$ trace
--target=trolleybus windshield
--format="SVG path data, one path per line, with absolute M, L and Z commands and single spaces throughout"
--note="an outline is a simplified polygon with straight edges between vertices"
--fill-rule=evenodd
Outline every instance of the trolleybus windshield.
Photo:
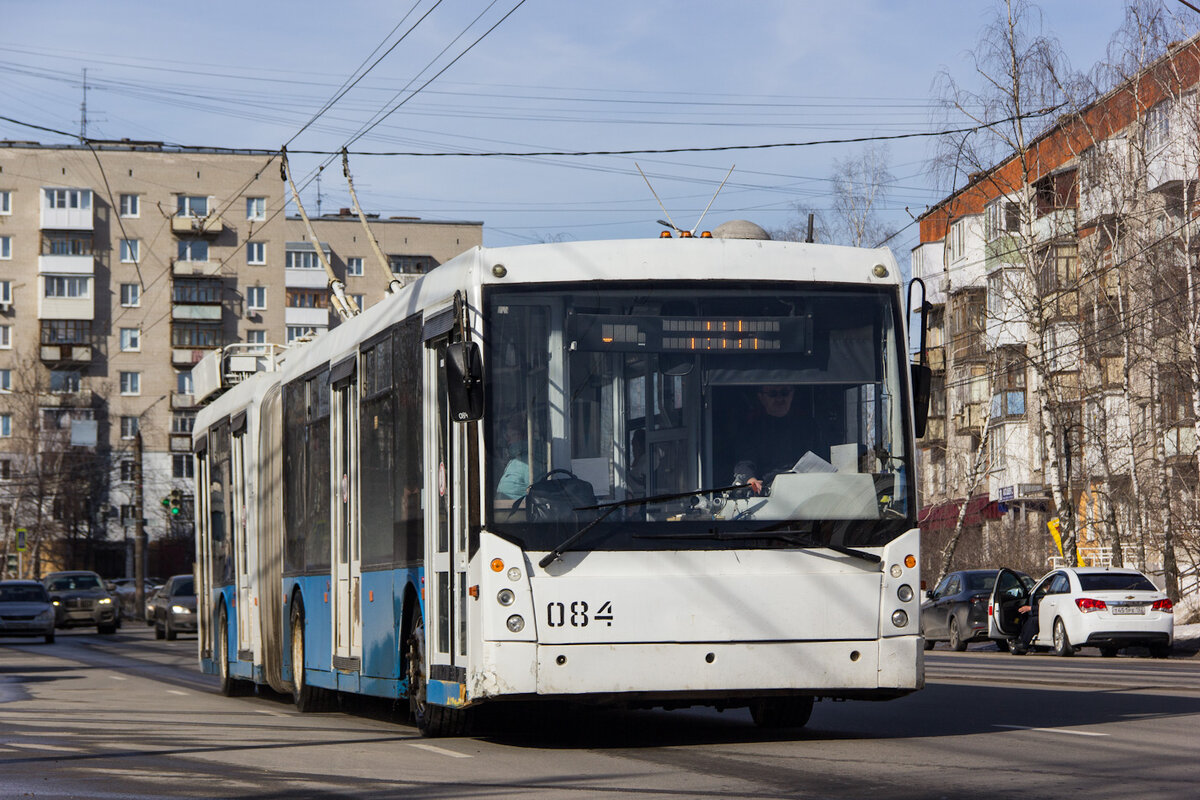
M 494 289 L 485 297 L 485 338 L 489 405 L 486 428 L 488 527 L 528 548 L 549 550 L 590 524 L 577 549 L 775 547 L 817 540 L 843 546 L 879 546 L 915 525 L 906 379 L 907 361 L 894 293 L 874 288 L 820 288 L 790 284 L 698 286 Z

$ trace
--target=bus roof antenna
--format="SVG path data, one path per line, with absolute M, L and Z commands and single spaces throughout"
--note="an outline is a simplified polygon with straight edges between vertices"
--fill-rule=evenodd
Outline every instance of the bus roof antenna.
M 711 207 L 717 196 L 724 186 L 731 175 L 736 165 L 734 163 L 730 169 L 704 210 L 697 221 L 691 232 L 693 236 Z
M 635 166 L 638 170 L 666 216 L 668 221 L 669 226 L 677 232 L 683 232 L 672 220 L 669 213 L 641 168 L 635 161 Z M 663 221 L 659 220 L 660 224 Z

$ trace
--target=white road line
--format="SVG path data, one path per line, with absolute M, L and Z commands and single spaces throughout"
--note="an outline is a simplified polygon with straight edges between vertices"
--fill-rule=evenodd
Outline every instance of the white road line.
M 23 743 L 10 743 L 11 745 L 19 748 L 60 752 L 80 752 L 80 749 L 75 747 L 66 747 L 36 743 Z
M 108 676 L 112 679 L 122 681 L 126 680 L 128 679 L 124 676 L 112 675 Z
M 1098 737 L 1110 735 L 1106 733 L 1095 732 L 1077 731 L 1058 728 L 1033 727 L 1027 726 L 998 724 L 993 727 L 1022 730 L 1046 732 L 1073 735 Z
M 267 710 L 257 709 L 253 709 L 254 713 L 274 716 L 281 717 L 286 717 L 290 716 L 289 714 Z
M 454 758 L 471 758 L 472 756 L 443 748 L 433 745 L 421 743 L 409 743 L 409 746 L 420 749 Z
M 167 689 L 167 693 L 182 696 L 186 696 L 190 693 L 179 690 L 171 689 Z

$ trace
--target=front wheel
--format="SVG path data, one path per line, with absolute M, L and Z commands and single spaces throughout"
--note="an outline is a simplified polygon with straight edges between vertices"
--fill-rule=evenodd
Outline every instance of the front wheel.
M 157 618 L 154 623 L 154 635 L 156 640 L 160 640 L 164 639 L 165 635 L 165 631 L 163 626 L 159 624 Z
M 407 657 L 408 699 L 411 719 L 423 735 L 429 737 L 458 736 L 465 732 L 468 714 L 465 709 L 429 704 L 427 700 L 427 680 L 425 672 L 426 643 L 422 613 L 417 608 L 408 638 Z
M 1149 648 L 1151 657 L 1157 659 L 1164 659 L 1169 658 L 1171 651 L 1171 645 L 1163 644 L 1156 644 L 1158 645 L 1153 645 Z
M 290 619 L 292 676 L 292 699 L 298 711 L 308 713 L 320 710 L 323 704 L 324 690 L 308 685 L 305 680 L 305 648 L 303 607 L 298 599 L 293 606 Z
M 1065 626 L 1061 618 L 1056 618 L 1054 624 L 1052 637 L 1053 643 L 1054 654 L 1061 657 L 1068 657 L 1074 655 L 1075 649 L 1071 644 L 1066 631 Z
M 45 643 L 48 644 L 53 644 L 55 641 L 55 634 L 53 631 L 44 635 Z
M 815 698 L 809 696 L 761 698 L 752 702 L 749 707 L 753 721 L 758 727 L 775 729 L 804 727 L 810 719 Z

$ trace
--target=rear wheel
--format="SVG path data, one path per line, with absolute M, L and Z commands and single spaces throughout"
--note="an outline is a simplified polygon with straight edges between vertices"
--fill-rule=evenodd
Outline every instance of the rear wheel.
M 1149 648 L 1151 657 L 1158 659 L 1164 659 L 1169 657 L 1171 652 L 1171 646 L 1166 644 L 1160 644 L 1156 645 L 1153 645 Z
M 765 728 L 800 728 L 807 724 L 811 716 L 814 700 L 812 696 L 789 696 L 791 697 L 763 698 L 753 701 L 750 705 L 751 716 L 756 725 Z
M 967 650 L 967 642 L 962 638 L 956 617 L 951 617 L 949 624 L 949 645 L 953 651 L 961 652 Z
M 104 635 L 111 635 L 115 633 L 116 629 L 116 625 L 112 623 L 107 624 L 101 624 L 97 626 L 97 633 Z
M 298 711 L 308 713 L 320 710 L 324 699 L 324 691 L 305 682 L 304 660 L 305 656 L 304 623 L 303 605 L 298 598 L 293 604 L 290 620 L 292 675 L 292 699 Z
M 154 624 L 154 634 L 156 640 L 162 640 L 165 636 L 165 631 L 163 626 L 159 622 L 156 617 Z
M 427 678 L 425 674 L 425 659 L 426 645 L 422 613 L 417 609 L 408 638 L 407 667 L 409 707 L 412 720 L 422 734 L 429 737 L 458 736 L 465 732 L 468 714 L 465 709 L 429 704 L 427 700 Z
M 1053 642 L 1053 648 L 1055 655 L 1062 657 L 1073 656 L 1075 649 L 1071 644 L 1066 631 L 1065 626 L 1061 618 L 1056 618 L 1054 623 L 1052 636 Z
M 164 635 L 167 640 L 174 640 L 177 638 L 177 634 L 172 625 L 169 616 L 165 621 L 165 628 Z
M 46 644 L 53 644 L 55 641 L 55 634 L 52 630 L 52 632 L 45 634 L 44 640 Z
M 1099 648 L 1101 656 L 1107 658 L 1112 658 L 1117 656 L 1118 652 L 1118 648 L 1114 646 L 1104 646 Z

